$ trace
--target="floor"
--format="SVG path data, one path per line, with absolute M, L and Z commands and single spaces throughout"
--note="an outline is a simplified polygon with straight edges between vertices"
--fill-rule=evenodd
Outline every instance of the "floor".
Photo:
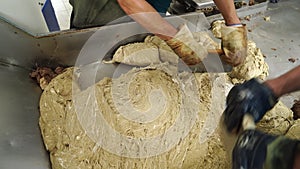
M 247 24 L 248 29 L 252 31 L 248 33 L 249 39 L 254 41 L 257 45 L 262 51 L 266 58 L 266 62 L 268 63 L 269 67 L 269 72 L 270 74 L 268 78 L 273 78 L 278 76 L 286 72 L 299 65 L 300 65 L 300 38 L 299 40 L 300 34 L 299 30 L 300 28 L 300 23 L 298 22 L 300 15 L 300 2 L 296 0 L 283 0 L 276 4 L 269 4 L 266 12 L 262 14 L 257 16 L 255 19 L 251 19 Z M 294 93 L 288 94 L 280 99 L 289 107 L 291 107 L 295 98 L 300 99 L 300 91 Z M 270 17 L 270 21 L 266 21 L 264 17 Z
M 70 18 L 72 10 L 72 6 L 69 4 L 69 0 L 51 0 L 53 8 L 54 8 L 57 19 L 61 30 L 65 30 L 70 28 Z

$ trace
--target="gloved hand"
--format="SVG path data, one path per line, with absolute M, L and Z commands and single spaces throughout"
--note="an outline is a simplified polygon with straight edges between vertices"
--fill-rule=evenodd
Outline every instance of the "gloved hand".
M 274 107 L 277 102 L 277 99 L 270 88 L 264 84 L 260 83 L 257 79 L 254 78 L 244 83 L 234 86 L 230 91 L 227 97 L 226 102 L 227 106 L 224 112 L 224 122 L 229 132 L 237 132 L 240 130 L 243 118 L 243 116 L 247 113 L 253 116 L 255 122 L 258 122 L 264 115 L 267 111 Z
M 299 141 L 290 139 L 286 137 L 282 136 L 278 136 L 270 135 L 263 133 L 257 130 L 245 130 L 239 137 L 233 150 L 232 155 L 232 169 L 290 169 L 293 167 L 295 152 L 299 152 Z
M 233 66 L 237 66 L 242 63 L 245 59 L 247 55 L 247 30 L 245 25 L 232 26 L 228 26 L 224 25 L 221 28 L 221 38 L 222 40 L 221 45 L 225 55 L 222 56 L 222 59 L 227 63 Z
M 194 38 L 192 34 L 188 28 L 185 24 L 180 27 L 180 28 L 176 35 L 171 39 L 166 41 L 166 42 L 177 55 L 188 65 L 194 65 L 200 63 L 207 55 L 208 54 L 206 49 L 194 40 Z

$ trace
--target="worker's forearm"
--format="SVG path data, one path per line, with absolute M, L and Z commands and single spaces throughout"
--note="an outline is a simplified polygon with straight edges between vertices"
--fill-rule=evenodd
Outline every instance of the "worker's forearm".
M 271 88 L 276 96 L 279 97 L 285 94 L 287 94 L 295 91 L 300 90 L 300 66 L 297 66 L 297 67 L 293 69 L 279 77 L 274 79 L 268 80 L 264 83 Z
M 295 152 L 295 154 L 293 168 L 298 169 L 296 168 L 300 168 L 300 152 L 296 151 L 298 152 Z
M 174 36 L 177 33 L 177 29 L 161 17 L 159 13 L 148 3 L 144 0 L 118 0 L 118 2 L 121 7 L 125 12 L 128 15 L 150 32 L 155 34 L 161 38 L 165 40 L 167 40 Z
M 234 2 L 233 0 L 214 0 L 214 1 L 221 13 L 227 25 L 237 24 L 241 22 L 240 21 L 238 17 L 235 9 Z

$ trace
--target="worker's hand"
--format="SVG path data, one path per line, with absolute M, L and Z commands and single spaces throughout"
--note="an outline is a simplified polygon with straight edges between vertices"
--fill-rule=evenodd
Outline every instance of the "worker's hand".
M 272 169 L 283 169 L 283 168 L 287 169 L 293 167 L 294 157 L 295 152 L 299 151 L 298 145 L 299 141 L 290 139 L 286 137 L 282 136 L 276 136 L 263 133 L 257 130 L 245 130 L 239 137 L 233 150 L 232 155 L 232 169 L 261 169 L 265 168 Z
M 198 43 L 194 39 L 192 34 L 188 28 L 187 25 L 183 25 L 175 36 L 171 39 L 166 41 L 166 42 L 179 57 L 188 65 L 194 65 L 200 63 L 207 55 L 208 54 L 206 49 Z
M 277 99 L 270 88 L 264 84 L 260 83 L 258 80 L 254 78 L 242 84 L 237 85 L 232 88 L 229 93 L 227 97 L 226 102 L 227 106 L 224 113 L 224 122 L 229 132 L 237 133 L 240 130 L 243 118 L 243 116 L 247 113 L 253 116 L 255 122 L 258 122 L 264 115 L 267 111 L 274 107 L 277 102 Z
M 247 55 L 247 30 L 245 25 L 232 26 L 228 26 L 224 25 L 221 28 L 221 38 L 222 40 L 221 45 L 225 55 L 222 56 L 222 59 L 227 63 L 233 66 L 237 66 L 244 62 L 245 59 Z

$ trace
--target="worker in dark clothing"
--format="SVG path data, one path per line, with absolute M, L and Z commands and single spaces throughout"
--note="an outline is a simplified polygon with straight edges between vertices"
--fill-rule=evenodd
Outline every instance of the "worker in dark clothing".
M 259 122 L 266 112 L 274 107 L 277 102 L 278 98 L 285 94 L 299 90 L 300 90 L 300 66 L 297 67 L 277 78 L 265 81 L 263 84 L 256 79 L 252 79 L 242 84 L 236 86 L 232 88 L 226 100 L 227 106 L 224 113 L 224 122 L 229 132 L 239 133 L 242 125 L 242 120 L 245 114 L 246 113 L 251 115 L 255 122 Z M 300 147 L 299 140 L 290 139 L 284 136 L 277 136 L 266 134 L 257 130 L 245 130 L 240 135 L 232 153 L 232 159 L 233 169 L 296 169 L 300 169 Z
M 88 0 L 90 1 L 84 0 L 69 0 L 69 1 L 73 8 L 71 22 L 71 27 L 74 28 L 84 28 L 104 25 L 108 23 L 124 16 L 126 16 L 126 14 L 120 6 L 117 0 Z M 155 8 L 157 12 L 162 13 L 166 13 L 167 10 L 171 2 L 171 0 L 157 0 L 159 1 L 151 0 L 147 0 L 148 3 Z

